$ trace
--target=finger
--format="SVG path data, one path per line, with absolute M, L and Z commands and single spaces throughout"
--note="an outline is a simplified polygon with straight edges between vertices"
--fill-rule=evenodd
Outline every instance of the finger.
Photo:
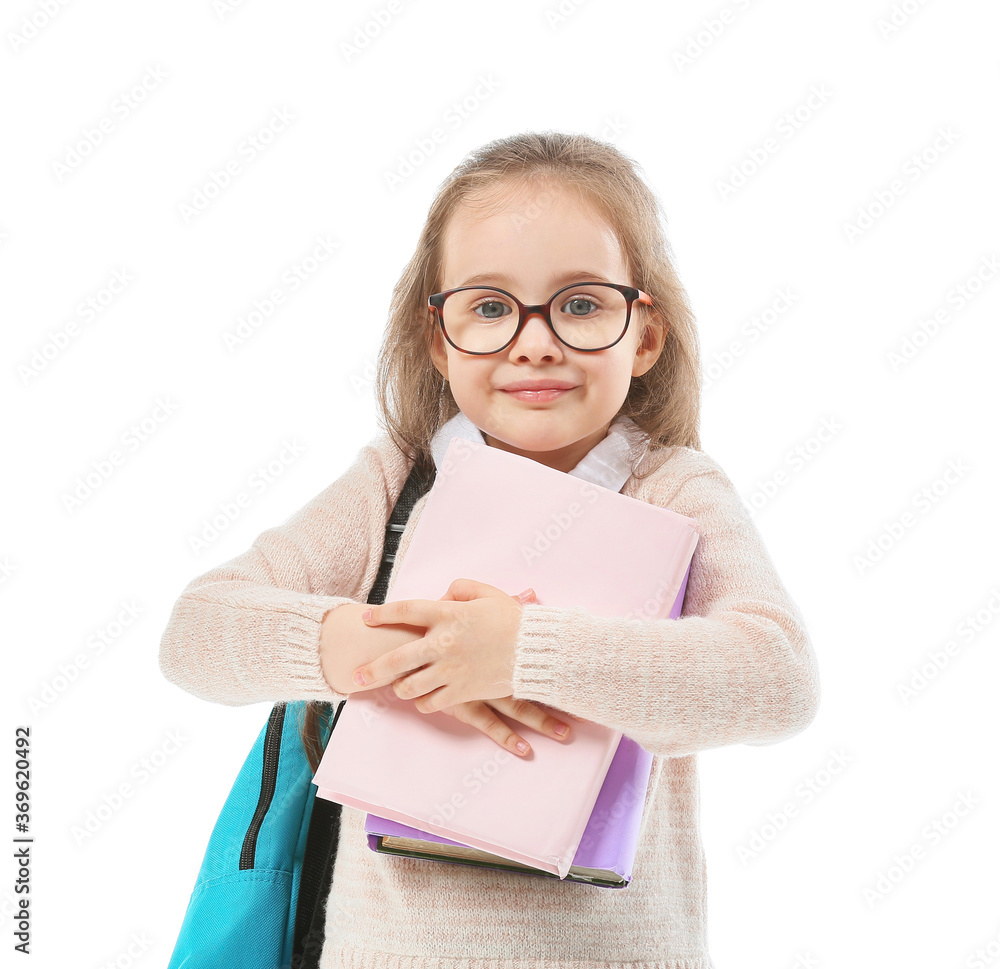
M 422 638 L 405 644 L 355 669 L 352 677 L 354 685 L 352 692 L 378 688 L 394 681 L 405 674 L 420 669 L 430 661 L 426 651 L 427 640 Z
M 527 725 L 542 733 L 561 741 L 569 740 L 572 735 L 571 724 L 566 720 L 553 716 L 530 701 L 508 697 L 490 700 L 488 704 L 506 715 Z M 559 734 L 556 729 L 561 726 L 567 727 L 564 734 Z
M 495 586 L 468 578 L 458 578 L 453 581 L 445 594 L 445 598 L 458 601 L 468 601 L 474 599 L 492 596 L 506 596 L 507 594 Z
M 392 686 L 396 696 L 402 699 L 425 699 L 432 693 L 445 685 L 435 673 L 432 665 L 405 675 L 393 681 Z M 431 712 L 424 703 L 421 707 L 421 712 Z
M 405 599 L 370 605 L 364 612 L 362 618 L 367 625 L 388 624 L 403 624 L 427 628 L 441 619 L 443 612 L 439 600 L 415 599 Z
M 444 708 L 454 705 L 454 701 L 449 698 L 447 687 L 443 686 L 415 698 L 413 702 L 419 713 L 428 714 L 438 712 Z
M 503 591 L 494 586 L 474 580 L 462 578 L 454 580 L 447 591 L 437 601 L 468 601 L 472 599 L 493 596 L 504 595 Z M 534 589 L 528 589 L 517 595 L 511 596 L 523 604 L 530 602 L 538 602 Z
M 449 712 L 457 719 L 478 729 L 496 742 L 501 747 L 521 757 L 528 756 L 531 752 L 530 745 L 496 714 L 494 710 L 482 702 L 473 704 L 465 703 L 449 708 Z M 523 744 L 525 749 L 519 749 L 518 744 Z

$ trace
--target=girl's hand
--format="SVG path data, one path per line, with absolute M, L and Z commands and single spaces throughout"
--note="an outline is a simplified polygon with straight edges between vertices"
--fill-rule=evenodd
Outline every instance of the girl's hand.
M 454 705 L 439 711 L 477 728 L 503 748 L 523 757 L 530 753 L 530 746 L 495 713 L 501 713 L 512 719 L 517 720 L 560 741 L 568 741 L 571 737 L 570 725 L 527 700 L 515 699 L 512 695 L 504 698 L 496 698 L 489 701 L 471 701 Z M 562 726 L 567 728 L 563 736 L 556 732 L 556 728 Z M 580 720 L 575 715 L 562 713 L 559 716 Z M 518 750 L 517 743 L 525 743 L 525 750 Z
M 384 654 L 356 670 L 352 693 L 381 687 L 390 683 L 399 698 L 414 699 L 419 712 L 430 713 L 472 701 L 502 699 L 512 695 L 514 648 L 521 618 L 521 601 L 493 586 L 470 579 L 456 579 L 441 600 L 411 599 L 370 606 L 371 615 L 366 624 L 401 624 L 425 628 L 425 636 Z M 364 675 L 364 684 L 358 683 L 357 674 Z
M 530 745 L 501 719 L 496 716 L 496 712 L 502 713 L 560 741 L 568 741 L 571 736 L 569 724 L 545 711 L 531 701 L 514 699 L 513 695 L 489 701 L 469 701 L 451 706 L 440 711 L 479 729 L 502 747 L 524 757 L 530 753 Z M 532 589 L 516 598 L 522 603 L 538 601 Z M 575 714 L 561 713 L 563 717 L 581 720 Z M 556 730 L 564 727 L 565 731 L 560 735 Z M 523 744 L 525 749 L 518 749 L 518 744 Z

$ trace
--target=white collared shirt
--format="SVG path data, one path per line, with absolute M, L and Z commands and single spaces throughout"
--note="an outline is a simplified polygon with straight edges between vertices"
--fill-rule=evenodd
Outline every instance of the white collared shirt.
M 648 436 L 631 418 L 618 414 L 612 422 L 604 439 L 597 443 L 568 474 L 619 492 L 631 475 L 633 458 L 638 462 L 648 446 Z M 441 426 L 432 438 L 430 446 L 435 465 L 439 469 L 445 453 L 453 437 L 486 444 L 482 431 L 460 410 Z M 632 447 L 638 448 L 635 455 L 629 455 Z

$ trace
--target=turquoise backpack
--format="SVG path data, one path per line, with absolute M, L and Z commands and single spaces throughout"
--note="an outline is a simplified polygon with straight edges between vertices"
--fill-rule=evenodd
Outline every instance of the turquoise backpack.
M 303 969 L 317 966 L 324 934 L 323 915 L 339 838 L 340 804 L 316 797 L 311 771 L 300 737 L 300 726 L 308 701 L 275 703 L 225 802 L 211 834 L 168 969 Z M 382 604 L 400 536 L 414 504 L 434 481 L 420 478 L 415 467 L 408 477 L 387 524 L 381 565 L 367 602 Z M 320 718 L 324 749 L 345 701 L 339 701 L 334 715 Z M 332 705 L 324 704 L 321 710 L 332 711 Z
M 191 969 L 211 966 L 232 969 L 276 969 L 291 966 L 294 921 L 289 916 L 296 908 L 300 876 L 314 798 L 310 794 L 312 774 L 298 732 L 306 702 L 276 703 L 233 785 L 212 832 L 168 969 Z M 324 746 L 329 737 L 328 728 L 323 735 Z

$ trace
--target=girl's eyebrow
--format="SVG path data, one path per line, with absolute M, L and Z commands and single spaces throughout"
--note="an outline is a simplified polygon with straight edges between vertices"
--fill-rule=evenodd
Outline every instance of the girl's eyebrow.
M 551 279 L 551 283 L 558 288 L 558 285 L 563 283 L 568 284 L 576 280 L 590 280 L 606 282 L 612 282 L 601 273 L 590 270 L 576 270 L 561 274 Z M 471 276 L 458 286 L 464 286 L 482 283 L 501 283 L 510 284 L 510 278 L 500 273 L 484 273 Z

